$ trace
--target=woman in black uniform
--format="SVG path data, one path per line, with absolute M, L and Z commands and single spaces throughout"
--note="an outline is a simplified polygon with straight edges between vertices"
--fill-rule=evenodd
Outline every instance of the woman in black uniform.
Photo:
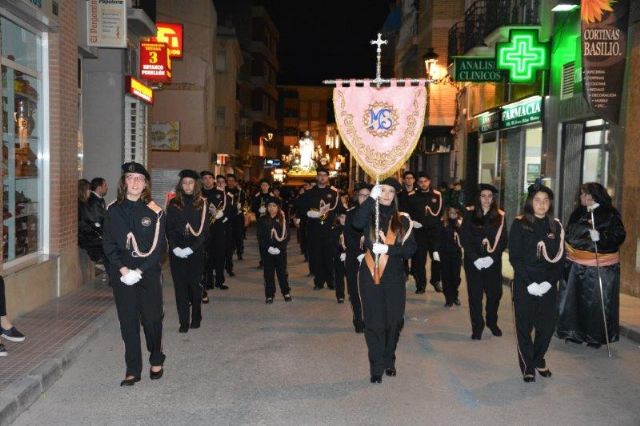
M 265 198 L 266 214 L 258 219 L 258 239 L 260 246 L 261 258 L 263 259 L 265 288 L 265 300 L 266 304 L 272 304 L 275 294 L 275 275 L 277 275 L 278 281 L 283 297 L 286 302 L 291 302 L 292 300 L 288 283 L 287 262 L 287 244 L 290 238 L 286 216 L 281 208 L 281 200 L 275 197 Z
M 346 258 L 345 264 L 347 287 L 349 298 L 353 313 L 353 323 L 356 333 L 363 333 L 364 329 L 364 325 L 362 315 L 362 309 L 357 280 L 360 263 L 364 257 L 364 252 L 363 235 L 362 231 L 353 227 L 353 220 L 357 211 L 364 202 L 369 198 L 371 186 L 367 184 L 361 184 L 358 189 L 356 207 L 347 211 L 345 225 L 343 233 L 344 237 Z
M 365 257 L 360 266 L 358 280 L 364 320 L 364 332 L 369 354 L 371 383 L 382 383 L 382 373 L 392 376 L 396 376 L 395 359 L 395 352 L 400 333 L 404 323 L 403 319 L 406 300 L 404 259 L 410 259 L 417 247 L 412 235 L 411 221 L 407 214 L 399 213 L 396 194 L 402 189 L 400 183 L 392 178 L 388 178 L 372 189 L 370 196 L 360 207 L 354 216 L 353 225 L 356 229 L 362 229 L 365 238 L 364 245 L 366 249 Z M 375 198 L 379 198 L 379 236 L 375 235 Z M 374 260 L 377 254 L 379 259 L 377 267 Z M 381 242 L 376 242 L 378 236 Z
M 528 191 L 528 196 L 523 209 L 523 215 L 516 218 L 511 226 L 509 242 L 509 259 L 514 269 L 515 277 L 512 286 L 519 365 L 525 382 L 534 382 L 536 370 L 542 377 L 550 377 L 551 373 L 545 361 L 545 355 L 555 328 L 556 316 L 557 283 L 561 277 L 564 259 L 564 231 L 559 220 L 553 217 L 553 193 L 550 188 L 540 185 L 532 185 Z M 535 334 L 533 340 L 531 334 L 535 327 Z
M 499 303 L 502 295 L 502 254 L 507 244 L 507 231 L 504 225 L 504 212 L 498 209 L 495 197 L 498 191 L 494 186 L 480 183 L 479 192 L 474 205 L 467 211 L 463 220 L 461 238 L 464 251 L 464 267 L 467 279 L 467 285 L 473 340 L 480 340 L 485 326 L 485 321 L 482 314 L 482 304 L 483 294 L 486 294 L 486 324 L 494 336 L 502 336 L 502 332 L 497 323 Z
M 204 267 L 204 246 L 208 233 L 208 207 L 206 201 L 202 196 L 198 173 L 192 170 L 182 170 L 179 175 L 180 179 L 175 190 L 175 196 L 169 203 L 167 210 L 167 228 L 166 233 L 170 252 L 170 266 L 175 290 L 177 310 L 180 324 L 179 333 L 185 333 L 191 328 L 199 328 L 201 321 L 201 306 L 203 291 L 199 283 Z
M 105 220 L 103 246 L 105 254 L 109 262 L 109 274 L 113 289 L 122 336 L 125 346 L 126 376 L 120 386 L 131 386 L 140 380 L 142 368 L 142 358 L 139 328 L 142 322 L 151 366 L 149 377 L 153 380 L 162 378 L 165 356 L 162 351 L 162 314 L 161 257 L 165 250 L 165 218 L 162 209 L 151 200 L 151 188 L 150 177 L 147 171 L 141 164 L 131 162 L 123 164 L 116 202 L 109 207 Z

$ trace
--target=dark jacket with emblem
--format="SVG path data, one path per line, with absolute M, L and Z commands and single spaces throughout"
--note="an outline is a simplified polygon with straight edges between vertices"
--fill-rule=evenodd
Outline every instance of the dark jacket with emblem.
M 298 216 L 307 218 L 308 228 L 310 232 L 321 230 L 325 230 L 328 232 L 335 221 L 339 202 L 339 192 L 334 188 L 330 186 L 326 186 L 323 188 L 316 186 L 304 192 L 298 204 Z M 309 218 L 306 213 L 313 209 L 319 210 L 321 202 L 331 207 L 336 206 L 333 210 L 329 211 L 324 219 L 316 218 Z
M 180 209 L 173 198 L 167 208 L 167 216 L 166 233 L 170 251 L 177 247 L 182 248 L 190 247 L 194 252 L 202 249 L 205 242 L 208 236 L 210 216 L 209 215 L 206 200 L 203 204 L 202 208 L 196 209 L 193 205 L 193 196 L 187 195 L 183 195 L 183 205 Z M 202 219 L 203 209 L 205 215 L 204 226 L 202 231 L 199 236 L 195 236 L 187 230 L 186 225 L 189 224 L 196 233 L 200 228 Z

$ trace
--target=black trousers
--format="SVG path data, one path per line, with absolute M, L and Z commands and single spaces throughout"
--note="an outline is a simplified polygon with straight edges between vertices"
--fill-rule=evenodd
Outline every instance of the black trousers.
M 263 272 L 265 283 L 265 298 L 274 298 L 276 290 L 275 283 L 275 276 L 277 275 L 278 282 L 282 295 L 290 294 L 290 288 L 288 283 L 287 264 L 287 253 L 283 250 L 277 255 L 271 255 L 265 250 L 262 254 L 264 268 Z
M 187 258 L 183 259 L 176 256 L 172 253 L 170 255 L 170 267 L 174 285 L 177 309 L 180 326 L 189 326 L 190 323 L 200 323 L 202 318 L 201 312 L 202 290 L 200 283 L 200 278 L 202 274 L 203 264 L 203 254 L 202 250 L 198 250 Z
M 358 285 L 358 270 L 360 266 L 356 255 L 349 252 L 348 251 L 345 263 L 345 267 L 347 287 L 349 298 L 353 313 L 353 322 L 354 326 L 363 326 L 362 309 Z
M 233 249 L 238 257 L 242 256 L 244 252 L 244 234 L 245 230 L 244 225 L 244 214 L 238 214 L 234 220 L 233 218 L 232 229 Z
M 336 299 L 345 299 L 345 281 L 346 275 L 345 262 L 340 260 L 340 253 L 336 253 L 334 259 L 334 278 Z
M 166 358 L 162 351 L 162 293 L 160 269 L 144 271 L 143 277 L 139 282 L 131 286 L 127 286 L 121 282 L 119 272 L 112 273 L 111 280 L 120 326 L 122 338 L 125 346 L 126 376 L 140 376 L 142 371 L 142 357 L 140 335 L 140 324 L 142 324 L 147 348 L 150 354 L 149 363 L 153 366 L 163 365 Z
M 235 248 L 235 243 L 233 235 L 233 230 L 232 223 L 229 222 L 234 219 L 229 219 L 229 221 L 224 224 L 225 240 L 225 267 L 226 271 L 230 273 L 233 272 L 233 256 Z
M 404 324 L 404 314 L 406 301 L 405 278 L 403 274 L 393 275 L 387 268 L 384 272 L 379 285 L 374 285 L 371 273 L 363 260 L 359 273 L 359 289 L 362 303 L 364 322 L 364 332 L 367 345 L 370 365 L 370 372 L 372 376 L 381 376 L 386 368 L 395 368 L 395 352 L 401 331 Z
M 309 226 L 309 243 L 308 248 L 311 271 L 314 275 L 314 285 L 321 288 L 327 285 L 327 287 L 333 287 L 333 260 L 336 242 L 332 236 L 329 227 Z
M 4 280 L 2 276 L 0 276 L 0 316 L 5 316 L 7 315 L 6 306 L 5 285 Z
M 499 304 L 502 294 L 502 285 L 501 262 L 495 262 L 488 268 L 479 270 L 470 262 L 465 261 L 464 266 L 467 279 L 467 285 L 471 323 L 473 333 L 482 333 L 485 326 L 485 321 L 482 314 L 482 307 L 483 295 L 486 295 L 486 326 L 492 326 L 497 325 Z
M 546 369 L 545 355 L 548 349 L 555 327 L 557 316 L 556 304 L 557 296 L 557 290 L 555 285 L 542 297 L 530 295 L 526 290 L 527 285 L 524 281 L 516 280 L 512 285 L 513 300 L 515 317 L 519 366 L 523 374 L 534 374 L 534 368 Z M 532 332 L 535 328 L 535 333 L 532 339 Z
M 443 285 L 443 290 L 446 303 L 451 304 L 457 299 L 459 294 L 458 291 L 461 281 L 461 274 L 462 258 L 460 254 L 456 253 L 440 253 L 441 259 L 440 266 Z
M 416 282 L 416 289 L 421 290 L 426 289 L 426 270 L 427 252 L 431 260 L 430 283 L 435 286 L 438 281 L 441 281 L 440 262 L 434 261 L 433 258 L 433 253 L 435 250 L 435 240 L 431 235 L 438 231 L 430 229 L 421 229 L 416 232 L 416 241 L 418 245 L 417 249 L 412 258 L 412 263 L 411 270 Z
M 216 222 L 212 227 L 206 246 L 207 248 L 204 272 L 204 283 L 206 289 L 210 289 L 214 286 L 221 286 L 225 281 L 224 273 L 226 258 L 226 241 L 223 224 Z M 215 280 L 214 277 L 214 271 L 215 273 Z

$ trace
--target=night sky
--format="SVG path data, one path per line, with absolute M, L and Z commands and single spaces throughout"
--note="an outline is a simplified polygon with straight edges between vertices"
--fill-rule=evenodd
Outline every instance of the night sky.
M 268 0 L 266 5 L 280 33 L 278 58 L 280 62 L 279 84 L 321 85 L 323 79 L 344 78 L 375 78 L 375 46 L 371 46 L 369 41 L 375 39 L 389 12 L 389 0 Z

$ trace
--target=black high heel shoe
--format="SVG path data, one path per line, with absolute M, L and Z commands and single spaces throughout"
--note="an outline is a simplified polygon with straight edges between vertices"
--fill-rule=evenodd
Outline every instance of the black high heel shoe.
M 154 371 L 150 369 L 150 379 L 152 380 L 156 380 L 160 379 L 163 375 L 163 373 L 164 369 L 162 367 L 161 370 L 157 372 L 154 372 Z
M 121 387 L 126 386 L 132 386 L 136 383 L 140 381 L 142 379 L 138 376 L 132 376 L 134 377 L 126 378 L 120 383 L 120 385 Z
M 385 373 L 387 376 L 394 377 L 397 375 L 397 370 L 394 368 L 389 368 L 385 370 Z
M 375 383 L 378 384 L 382 383 L 382 376 L 371 376 L 370 381 L 371 383 Z
M 552 375 L 551 371 L 547 368 L 543 369 L 536 368 L 537 373 L 541 376 L 546 378 L 550 378 Z
M 532 374 L 525 374 L 523 378 L 524 382 L 531 383 L 531 382 L 535 382 L 535 376 Z

